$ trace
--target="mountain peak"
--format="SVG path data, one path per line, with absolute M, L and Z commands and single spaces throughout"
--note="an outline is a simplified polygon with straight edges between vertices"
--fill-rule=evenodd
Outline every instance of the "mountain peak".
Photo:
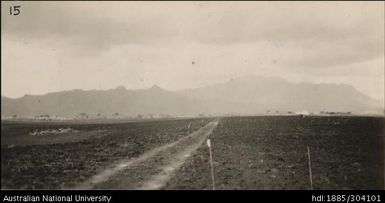
M 153 85 L 153 86 L 148 89 L 150 90 L 164 90 L 162 88 L 157 85 Z
M 118 111 L 120 115 L 129 116 L 148 113 L 182 115 L 195 115 L 199 112 L 205 112 L 211 114 L 246 113 L 262 113 L 272 109 L 281 112 L 295 112 L 304 110 L 316 113 L 321 111 L 346 112 L 358 113 L 363 112 L 383 113 L 383 107 L 377 102 L 355 90 L 351 86 L 334 84 L 326 85 L 310 83 L 279 82 L 284 80 L 279 78 L 259 77 L 250 77 L 234 79 L 231 83 L 223 82 L 212 86 L 180 91 L 168 91 L 156 85 L 146 88 L 133 91 L 122 86 L 117 87 L 111 91 L 95 91 L 89 94 L 93 90 L 59 92 L 42 95 L 26 96 L 22 98 L 7 100 L 2 98 L 2 115 L 33 116 L 44 114 L 73 117 L 83 112 L 95 115 L 99 113 L 106 115 L 111 115 Z M 60 100 L 60 109 L 56 104 Z
M 115 90 L 122 91 L 127 89 L 123 86 L 118 86 Z

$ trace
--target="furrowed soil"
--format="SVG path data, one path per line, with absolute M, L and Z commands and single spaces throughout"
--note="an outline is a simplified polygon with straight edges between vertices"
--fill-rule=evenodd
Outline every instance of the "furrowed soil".
M 188 119 L 184 120 L 160 121 L 153 121 L 129 123 L 88 124 L 64 123 L 16 123 L 2 123 L 1 130 L 1 189 L 60 189 L 71 188 L 99 173 L 110 166 L 114 165 L 123 159 L 127 159 L 137 157 L 146 152 L 163 145 L 174 142 L 189 135 L 193 131 L 197 130 L 208 123 L 210 119 Z M 50 134 L 38 136 L 32 136 L 29 132 L 51 129 L 59 129 L 62 128 L 71 128 L 78 132 L 74 132 L 59 134 Z M 191 125 L 190 129 L 187 128 Z
M 308 116 L 304 117 L 296 116 L 262 116 L 260 117 L 244 117 L 222 118 L 210 136 L 212 145 L 215 185 L 216 189 L 310 189 L 309 170 L 307 148 L 310 148 L 313 189 L 384 189 L 384 118 L 366 117 L 326 117 Z M 200 189 L 207 190 L 212 189 L 211 172 L 209 158 L 209 150 L 207 145 L 202 145 L 194 155 L 190 157 L 162 189 Z
M 123 160 L 117 164 L 105 170 L 88 180 L 78 186 L 77 189 L 143 189 L 147 190 L 152 189 L 159 189 L 163 187 L 174 174 L 184 163 L 186 159 L 196 152 L 196 151 L 213 131 L 214 130 L 218 122 L 217 120 L 207 124 L 207 125 L 175 142 L 159 147 L 147 152 L 136 158 Z

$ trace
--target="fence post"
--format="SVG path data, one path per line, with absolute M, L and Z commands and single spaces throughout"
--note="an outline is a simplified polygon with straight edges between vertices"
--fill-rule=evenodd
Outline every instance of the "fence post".
M 209 148 L 210 154 L 210 161 L 211 169 L 212 181 L 212 185 L 214 191 L 215 189 L 215 185 L 214 174 L 213 167 L 212 154 L 211 147 L 211 143 L 210 139 L 207 139 L 207 144 Z
M 308 145 L 307 147 L 308 163 L 309 167 L 309 171 L 310 185 L 310 189 L 313 190 L 313 185 L 312 176 L 311 163 L 310 150 Z

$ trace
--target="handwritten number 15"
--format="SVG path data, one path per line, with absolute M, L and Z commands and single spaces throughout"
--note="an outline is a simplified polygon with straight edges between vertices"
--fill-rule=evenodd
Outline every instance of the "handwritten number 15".
M 14 15 L 15 16 L 20 14 L 20 7 L 22 6 L 11 6 L 10 9 L 10 15 Z

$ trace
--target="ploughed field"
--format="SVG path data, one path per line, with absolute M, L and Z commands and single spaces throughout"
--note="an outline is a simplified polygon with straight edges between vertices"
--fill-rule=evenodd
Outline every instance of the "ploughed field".
M 271 116 L 260 116 L 258 117 L 233 117 L 221 118 L 210 136 L 211 140 L 215 182 L 216 189 L 310 189 L 309 170 L 307 147 L 310 148 L 313 189 L 384 189 L 384 118 L 365 117 Z M 109 167 L 119 164 L 121 160 L 138 157 L 151 150 L 185 138 L 189 140 L 190 133 L 199 129 L 214 119 L 187 119 L 179 120 L 149 121 L 126 123 L 110 123 L 98 124 L 66 122 L 35 122 L 31 123 L 13 122 L 2 122 L 1 131 L 1 189 L 58 189 L 73 188 Z M 172 173 L 170 178 L 161 189 L 212 189 L 211 172 L 209 158 L 209 149 L 205 143 L 187 158 L 180 168 Z M 125 179 L 117 173 L 117 179 Z
M 310 149 L 313 189 L 384 189 L 384 118 L 366 117 L 325 117 L 309 116 L 305 117 L 295 116 L 262 116 L 260 117 L 242 117 L 222 118 L 214 132 L 210 135 L 212 148 L 215 183 L 216 189 L 310 189 L 309 169 L 307 147 Z M 212 184 L 209 157 L 209 150 L 207 145 L 202 145 L 194 155 L 187 160 L 166 185 L 165 189 L 212 189 Z
M 142 122 L 93 124 L 44 122 L 2 122 L 1 129 L 1 189 L 59 189 L 72 188 L 81 182 L 94 175 L 106 167 L 126 158 L 136 157 L 156 147 L 178 140 L 208 123 L 212 119 L 188 119 L 182 120 L 147 121 Z

